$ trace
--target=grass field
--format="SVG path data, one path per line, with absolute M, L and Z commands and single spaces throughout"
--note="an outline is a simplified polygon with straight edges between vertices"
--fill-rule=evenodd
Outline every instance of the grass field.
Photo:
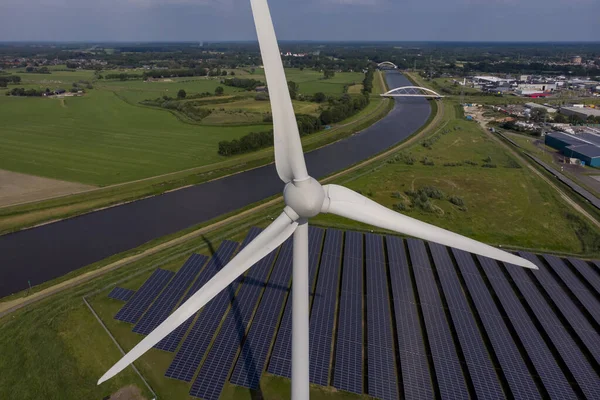
M 543 251 L 596 254 L 600 253 L 600 232 L 564 203 L 557 193 L 488 137 L 477 124 L 453 116 L 450 102 L 445 120 L 435 135 L 438 139 L 428 149 L 419 143 L 376 167 L 358 172 L 346 180 L 348 186 L 391 208 L 399 203 L 407 209 L 401 212 L 411 216 L 487 243 L 516 247 L 534 248 Z M 445 194 L 444 199 L 429 199 L 432 206 L 428 211 L 414 204 L 407 192 L 416 191 L 427 186 L 437 188 Z M 316 219 L 326 224 L 342 223 L 346 226 L 360 226 L 332 216 L 320 216 Z M 451 196 L 460 197 L 464 202 L 464 210 L 448 201 Z M 481 167 L 485 163 L 497 165 L 494 169 Z M 414 165 L 406 164 L 409 157 L 414 159 Z M 424 165 L 425 158 L 435 165 Z M 462 164 L 459 166 L 444 166 L 444 164 Z M 468 165 L 467 161 L 478 165 Z
M 0 91 L 0 142 L 0 169 L 101 186 L 130 181 L 201 166 L 220 163 L 227 159 L 217 154 L 218 141 L 236 139 L 250 132 L 270 129 L 262 123 L 264 115 L 270 108 L 268 102 L 254 101 L 254 93 L 221 85 L 220 79 L 192 78 L 172 78 L 166 82 L 120 81 L 93 81 L 94 87 L 84 97 L 60 99 L 5 97 Z M 167 95 L 175 98 L 178 89 L 185 89 L 188 94 L 212 92 L 219 86 L 223 86 L 226 94 L 249 96 L 248 100 L 232 103 L 214 105 L 215 112 L 205 120 L 206 126 L 184 122 L 168 111 L 139 105 L 140 101 Z M 321 91 L 331 94 L 342 94 L 345 85 L 363 81 L 363 73 L 338 73 L 333 79 L 323 80 L 321 73 L 309 70 L 289 69 L 288 79 L 299 82 L 301 93 L 310 94 Z M 54 71 L 50 74 L 36 74 L 20 73 L 22 84 L 16 86 L 41 90 L 62 88 L 69 89 L 73 83 L 83 80 L 91 82 L 94 77 L 92 71 Z M 306 102 L 294 102 L 297 112 L 316 115 L 320 105 Z M 264 79 L 264 71 L 258 68 L 252 76 L 239 69 L 235 75 Z
M 66 99 L 63 103 L 57 99 L 0 97 L 0 106 L 3 122 L 0 132 L 0 139 L 3 144 L 0 150 L 0 168 L 59 179 L 99 185 L 105 185 L 133 180 L 217 162 L 225 159 L 216 152 L 218 141 L 235 139 L 249 132 L 264 129 L 256 126 L 228 127 L 205 127 L 182 123 L 169 112 L 130 105 L 108 91 L 95 90 L 84 97 Z

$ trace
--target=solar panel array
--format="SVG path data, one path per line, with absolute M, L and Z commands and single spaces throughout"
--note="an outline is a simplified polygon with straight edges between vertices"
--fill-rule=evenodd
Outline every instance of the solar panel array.
M 222 317 L 233 298 L 239 284 L 239 280 L 236 280 L 227 287 L 214 298 L 200 311 L 197 319 L 188 333 L 184 341 L 171 364 L 164 375 L 168 377 L 188 382 L 191 381 L 210 343 L 213 336 L 221 323 Z M 224 241 L 209 262 L 206 268 L 213 276 L 223 268 L 233 256 L 238 247 L 238 243 L 229 241 Z
M 540 267 L 539 271 L 531 271 L 439 245 L 412 239 L 311 228 L 309 270 L 312 295 L 310 322 L 310 380 L 314 383 L 381 399 L 479 398 L 484 399 L 516 398 L 521 399 L 600 399 L 600 263 L 521 253 Z M 227 382 L 257 390 L 264 370 L 289 378 L 291 366 L 291 301 L 292 243 L 290 239 L 227 288 L 173 334 L 161 342 L 164 348 L 175 350 L 184 335 L 184 341 L 165 375 L 189 382 L 196 376 L 190 391 L 191 396 L 209 400 L 218 399 Z M 225 241 L 204 268 L 206 257 L 193 255 L 173 278 L 173 272 L 158 270 L 137 291 L 119 312 L 119 318 L 138 322 L 133 331 L 148 333 L 219 271 L 237 250 L 237 243 Z M 254 227 L 244 241 L 243 246 L 259 234 L 260 229 Z M 115 288 L 110 296 L 128 296 Z
M 363 393 L 364 382 L 363 367 L 363 261 L 363 234 L 356 232 L 346 232 L 345 237 L 344 256 L 342 270 L 342 283 L 339 304 L 336 345 L 333 378 L 333 386 L 341 390 L 356 393 Z
M 243 285 L 236 296 L 218 335 L 191 388 L 190 395 L 207 400 L 218 399 L 228 377 L 233 363 L 245 336 L 246 331 L 258 300 L 265 286 L 268 275 L 272 268 L 277 251 L 274 251 L 254 265 L 245 276 Z M 246 240 L 252 239 L 260 233 L 260 229 L 252 228 Z
M 115 316 L 115 319 L 133 324 L 137 322 L 144 312 L 159 294 L 174 275 L 172 271 L 157 269 L 150 277 L 121 309 Z
M 133 332 L 147 335 L 168 317 L 175 307 L 193 280 L 200 271 L 208 258 L 194 253 L 176 274 L 153 304 L 135 326 Z
M 108 297 L 114 299 L 124 301 L 128 301 L 135 294 L 134 290 L 117 287 L 114 287 L 108 295 Z
M 222 266 L 224 266 L 231 256 L 237 243 L 234 242 L 224 241 L 200 273 L 198 277 L 194 282 L 183 299 L 182 304 L 186 301 L 211 279 Z M 195 317 L 194 315 L 187 320 L 175 330 L 161 341 L 154 346 L 157 349 L 173 352 L 176 350 Z
M 291 378 L 291 363 L 292 310 L 292 294 L 293 290 L 290 290 L 281 323 L 279 327 L 277 338 L 272 352 L 268 370 L 270 373 L 281 376 Z M 311 293 L 313 287 L 320 255 L 324 232 L 321 228 L 309 227 L 309 286 Z
M 274 268 L 262 297 L 243 346 L 233 371 L 230 381 L 234 384 L 252 389 L 258 389 L 260 378 L 264 369 L 270 347 L 278 325 L 284 301 L 288 293 L 292 270 L 292 260 L 293 242 L 289 238 L 281 247 Z
M 393 335 L 391 313 L 389 301 L 389 295 L 387 272 L 382 236 L 367 233 L 365 250 L 366 270 L 366 278 L 365 285 L 366 293 L 367 369 L 367 393 L 374 397 L 386 400 L 398 399 L 398 385 L 395 361 L 395 352 L 393 342 Z
M 310 382 L 323 386 L 329 386 L 330 370 L 332 355 L 333 332 L 335 327 L 336 305 L 337 301 L 342 252 L 343 231 L 328 229 L 326 235 L 320 263 L 318 279 L 311 310 L 309 334 L 310 354 Z

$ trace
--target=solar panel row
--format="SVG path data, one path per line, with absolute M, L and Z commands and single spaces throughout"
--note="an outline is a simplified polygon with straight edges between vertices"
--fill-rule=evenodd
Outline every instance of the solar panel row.
M 570 385 L 557 363 L 550 350 L 514 291 L 504 276 L 497 262 L 488 258 L 477 256 L 484 272 L 509 319 L 511 324 L 528 356 L 549 396 L 553 399 L 572 399 L 577 398 Z M 515 269 L 521 267 L 508 266 L 507 269 Z
M 600 293 L 600 276 L 589 264 L 582 260 L 573 258 L 568 258 L 568 260 L 574 267 L 581 275 L 586 282 L 594 288 L 597 293 Z
M 366 314 L 367 348 L 367 393 L 374 397 L 386 400 L 398 399 L 398 383 L 395 362 L 395 352 L 393 342 L 393 332 L 387 282 L 387 275 L 383 242 L 383 237 L 379 235 L 367 234 L 365 251 L 366 267 L 366 280 L 365 284 L 367 309 Z
M 387 236 L 386 241 L 390 275 L 390 281 L 392 289 L 397 332 L 396 344 L 399 352 L 404 394 L 407 399 L 430 399 L 434 397 L 434 393 L 427 358 L 427 354 L 422 336 L 415 296 L 413 290 L 404 242 L 400 237 Z
M 265 285 L 273 264 L 277 250 L 273 252 L 253 266 L 245 277 L 243 285 L 234 300 L 221 329 L 202 366 L 191 388 L 190 395 L 207 400 L 218 399 L 228 377 L 237 354 L 242 343 L 253 312 Z
M 255 315 L 251 326 L 233 371 L 230 381 L 237 385 L 257 390 L 267 357 L 279 320 L 283 303 L 288 291 L 292 269 L 292 240 L 288 239 L 281 247 L 274 268 Z
M 171 279 L 174 274 L 173 272 L 160 269 L 157 269 L 115 316 L 115 319 L 133 324 L 137 322 L 142 315 Z
M 228 307 L 240 282 L 236 280 L 210 301 L 200 312 L 196 321 L 188 333 L 181 347 L 166 372 L 164 376 L 188 382 L 191 381 L 210 343 L 213 336 L 220 324 L 224 313 Z M 213 276 L 224 267 L 231 258 L 238 246 L 237 242 L 224 241 L 205 269 L 211 268 Z
M 114 287 L 108 295 L 108 297 L 114 299 L 123 301 L 127 301 L 135 294 L 134 290 L 117 287 Z
M 176 274 L 153 304 L 133 328 L 133 332 L 145 335 L 147 335 L 165 320 L 170 314 L 181 298 L 208 258 L 197 254 L 193 254 Z
M 494 398 L 500 398 L 504 397 L 502 388 L 489 354 L 471 310 L 453 266 L 453 262 L 446 247 L 435 243 L 429 243 L 434 264 L 438 272 L 443 293 L 447 303 L 454 327 L 458 337 L 461 349 L 467 364 L 467 368 L 477 396 L 481 398 L 488 396 Z
M 225 257 L 231 257 L 233 243 L 237 246 L 237 243 L 226 241 L 224 241 L 200 273 L 182 300 L 183 304 L 213 277 L 218 272 L 217 267 L 221 268 Z M 173 352 L 176 350 L 197 314 L 195 314 L 177 328 L 161 341 L 154 346 L 155 348 L 166 351 Z
M 338 230 L 328 229 L 326 234 L 319 271 L 318 279 L 310 317 L 310 382 L 324 386 L 329 386 L 329 373 L 331 362 L 332 344 L 340 273 L 343 232 Z
M 335 365 L 333 375 L 333 386 L 339 389 L 355 393 L 362 394 L 364 385 L 363 364 L 363 331 L 362 327 L 363 311 L 363 235 L 357 232 L 346 232 L 342 270 L 342 279 L 337 328 L 337 337 L 335 353 Z
M 419 240 L 409 239 L 407 241 L 410 257 L 414 270 L 418 293 L 425 324 L 425 329 L 431 350 L 434 367 L 442 398 L 468 398 L 469 394 L 457 353 L 446 318 L 441 299 L 437 289 L 436 281 L 430 264 L 424 242 Z
M 568 288 L 574 296 L 597 324 L 600 324 L 600 303 L 597 299 L 584 285 L 562 260 L 555 256 L 549 255 L 545 255 L 544 258 L 550 267 Z M 590 324 L 586 322 L 582 328 L 592 331 L 595 331 Z M 546 274 L 542 274 L 541 279 L 548 281 Z
M 291 378 L 291 355 L 292 307 L 292 290 L 290 290 L 284 312 L 271 358 L 268 369 L 270 373 L 281 376 Z M 314 286 L 318 263 L 320 256 L 324 232 L 322 228 L 309 227 L 309 286 L 311 293 Z
M 456 249 L 452 249 L 462 276 L 484 327 L 499 363 L 502 372 L 507 380 L 512 396 L 519 399 L 537 399 L 541 398 L 534 381 L 529 372 L 527 367 L 518 350 L 505 323 L 490 294 L 487 290 L 484 282 L 478 271 L 471 254 Z
M 552 342 L 586 397 L 591 398 L 600 398 L 600 385 L 598 385 L 598 376 L 587 361 L 570 334 L 565 330 L 560 321 L 539 291 L 537 285 L 531 281 L 526 281 L 529 277 L 523 269 L 512 266 L 506 266 L 510 275 L 520 277 L 515 283 L 531 308 L 536 318 L 540 320 Z M 577 317 L 578 322 L 582 320 L 579 311 L 571 302 L 569 298 L 555 285 L 549 293 L 546 287 L 546 294 L 563 310 L 578 314 L 569 316 L 569 318 Z M 533 254 L 521 252 L 521 256 L 535 263 L 541 269 L 534 274 L 543 286 L 548 274 L 543 264 Z

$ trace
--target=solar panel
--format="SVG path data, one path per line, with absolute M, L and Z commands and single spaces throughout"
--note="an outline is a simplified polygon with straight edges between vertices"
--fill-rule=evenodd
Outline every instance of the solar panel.
M 363 394 L 363 338 L 362 319 L 363 307 L 362 303 L 363 291 L 363 235 L 357 232 L 346 232 L 342 271 L 342 282 L 339 309 L 337 333 L 337 340 L 335 349 L 335 366 L 333 376 L 333 386 L 339 389 L 359 394 Z
M 417 285 L 417 289 L 425 323 L 426 332 L 431 350 L 436 375 L 442 398 L 468 398 L 469 396 L 456 350 L 453 341 L 434 276 L 423 241 L 408 238 L 407 243 Z
M 198 318 L 190 330 L 181 347 L 165 374 L 168 377 L 188 382 L 191 381 L 213 337 L 221 322 L 224 313 L 233 299 L 236 290 L 240 280 L 236 280 L 211 300 L 200 312 Z M 206 265 L 213 267 L 215 274 L 224 267 L 233 255 L 239 244 L 234 242 L 224 241 L 211 261 L 215 260 L 211 265 Z
M 500 267 L 497 262 L 488 258 L 477 256 L 484 272 L 493 288 L 517 335 L 530 360 L 548 393 L 552 399 L 572 399 L 577 398 L 570 385 L 557 363 L 552 354 L 509 283 L 501 273 Z M 522 267 L 509 266 L 510 270 Z
M 311 311 L 309 336 L 310 340 L 310 382 L 324 386 L 329 386 L 329 374 L 331 359 L 333 334 L 340 273 L 343 232 L 335 229 L 328 229 L 326 234 L 319 271 L 318 279 Z
M 494 367 L 469 306 L 461 285 L 446 247 L 435 243 L 430 243 L 430 248 L 435 266 L 438 272 L 440 282 L 459 341 L 475 391 L 478 397 L 504 398 L 503 391 Z
M 456 249 L 452 249 L 458 265 L 474 304 L 476 308 L 502 370 L 507 381 L 513 396 L 519 399 L 539 399 L 540 395 L 524 361 L 521 356 L 502 317 L 484 283 L 470 254 Z
M 133 328 L 133 332 L 145 335 L 147 335 L 151 332 L 166 319 L 179 301 L 192 281 L 200 271 L 208 258 L 204 256 L 193 254 L 176 274 L 149 309 Z
M 427 356 L 422 335 L 416 303 L 409 271 L 409 266 L 404 245 L 404 241 L 400 238 L 387 235 L 386 240 L 390 274 L 390 281 L 392 289 L 397 331 L 397 339 L 396 344 L 399 350 L 404 394 L 407 399 L 430 399 L 434 397 Z
M 524 278 L 530 278 L 523 269 L 508 265 L 507 269 L 510 275 L 521 277 L 515 283 L 541 323 L 565 363 L 573 375 L 585 395 L 591 398 L 600 398 L 600 387 L 597 383 L 598 378 L 577 345 L 565 329 L 560 321 L 539 291 L 537 285 L 531 281 L 527 282 Z M 544 287 L 544 282 L 551 277 L 545 267 L 532 253 L 519 252 L 521 256 L 535 263 L 540 269 L 533 274 L 546 290 L 547 294 L 561 311 L 567 320 L 582 324 L 584 320 L 578 310 L 562 290 L 553 285 Z M 597 353 L 596 348 L 599 340 L 592 340 L 585 344 L 592 347 L 591 351 Z M 580 335 L 581 340 L 588 340 L 590 336 Z M 566 311 L 570 315 L 564 315 Z M 588 331 L 591 335 L 594 331 Z M 549 287 L 553 290 L 548 291 Z
M 275 344 L 272 354 L 268 369 L 270 373 L 281 376 L 291 378 L 291 342 L 292 320 L 292 289 L 289 294 Z M 320 228 L 309 227 L 309 287 L 311 293 L 313 287 L 322 246 L 324 231 Z
M 277 249 L 251 268 L 244 280 L 244 284 L 239 291 L 215 340 L 191 388 L 190 395 L 207 400 L 218 399 L 233 365 L 236 356 L 243 341 L 253 311 L 263 289 L 266 284 L 267 278 L 273 264 Z
M 233 253 L 233 248 L 237 243 L 228 241 L 224 241 L 200 273 L 182 300 L 182 304 L 186 301 L 210 280 L 229 259 Z M 153 347 L 165 351 L 174 352 L 183 338 L 197 314 L 187 320 L 162 340 Z
M 388 297 L 387 276 L 382 235 L 366 234 L 365 258 L 366 262 L 366 300 L 367 306 L 366 317 L 367 345 L 367 393 L 374 397 L 386 400 L 398 398 L 398 384 L 395 363 L 395 353 L 393 343 L 393 337 L 391 313 Z
M 114 287 L 108 295 L 108 297 L 114 299 L 123 301 L 127 301 L 135 294 L 134 290 L 117 287 Z
M 257 390 L 276 328 L 278 324 L 284 300 L 287 295 L 292 271 L 292 240 L 288 239 L 281 247 L 274 268 L 264 292 L 255 315 L 230 379 L 233 384 Z
M 150 277 L 137 291 L 115 316 L 115 319 L 133 324 L 137 322 L 144 312 L 150 305 L 168 283 L 174 274 L 172 271 L 157 269 Z
M 544 257 L 550 267 L 560 278 L 583 307 L 592 317 L 596 323 L 600 324 L 600 303 L 563 261 L 557 257 L 550 255 L 544 255 Z M 539 274 L 539 277 L 547 283 L 549 282 L 551 277 L 543 273 Z M 588 330 L 593 331 L 595 330 L 588 324 L 583 324 L 581 324 L 580 328 L 585 329 L 589 326 Z M 600 342 L 600 337 L 599 339 L 594 347 L 600 347 L 596 344 Z M 562 294 L 563 290 L 557 291 Z M 560 297 L 565 298 L 565 296 Z
M 586 262 L 580 259 L 568 258 L 568 260 L 573 266 L 583 277 L 595 290 L 597 294 L 600 294 L 600 275 Z

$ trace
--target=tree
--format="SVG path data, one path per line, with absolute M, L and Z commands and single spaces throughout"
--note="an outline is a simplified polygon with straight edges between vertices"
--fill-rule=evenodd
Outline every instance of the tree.
M 561 114 L 557 114 L 554 118 L 554 122 L 557 123 L 567 123 L 568 121 L 567 117 Z
M 231 76 L 235 76 L 235 72 L 234 71 L 230 71 L 229 75 Z
M 335 75 L 335 71 L 326 69 L 324 72 L 324 79 L 330 79 L 334 77 Z
M 187 95 L 186 91 L 184 89 L 180 89 L 177 94 L 177 98 L 180 99 L 185 99 Z
M 321 103 L 327 100 L 327 96 L 322 92 L 318 92 L 314 94 L 314 101 L 318 103 Z
M 219 96 L 223 95 L 224 91 L 224 88 L 220 86 L 215 89 L 215 93 L 218 97 Z
M 537 107 L 536 107 L 532 109 L 531 114 L 531 119 L 536 122 L 540 122 L 544 121 L 547 116 L 547 110 L 543 108 Z
M 223 70 L 221 74 L 223 76 L 227 76 L 228 75 L 227 71 Z
M 291 99 L 295 100 L 297 97 L 299 89 L 299 85 L 296 83 L 292 81 L 288 81 L 288 86 L 290 94 Z

